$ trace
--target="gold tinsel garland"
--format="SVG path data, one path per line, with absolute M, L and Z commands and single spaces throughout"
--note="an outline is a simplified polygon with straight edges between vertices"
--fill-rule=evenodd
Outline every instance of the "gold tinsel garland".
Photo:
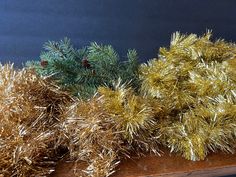
M 143 64 L 140 69 L 140 77 L 142 80 L 142 91 L 163 105 L 167 108 L 165 118 L 159 124 L 160 141 L 173 151 L 182 153 L 185 158 L 192 160 L 197 160 L 204 159 L 209 150 L 214 151 L 218 149 L 225 151 L 234 152 L 236 113 L 236 98 L 235 67 L 234 63 L 236 55 L 236 48 L 235 44 L 227 43 L 222 40 L 214 42 L 210 41 L 210 31 L 203 36 L 199 37 L 193 34 L 187 36 L 176 33 L 173 35 L 170 48 L 161 48 L 159 58 L 149 61 L 148 64 Z
M 141 83 L 141 87 L 138 94 L 126 84 L 122 85 L 120 79 L 114 83 L 113 88 L 99 87 L 96 95 L 88 100 L 79 100 L 70 96 L 62 91 L 46 78 L 40 78 L 31 70 L 14 70 L 12 65 L 0 65 L 0 174 L 6 176 L 47 176 L 52 173 L 57 161 L 63 157 L 79 162 L 87 163 L 85 169 L 75 169 L 75 175 L 80 176 L 89 176 L 93 177 L 108 176 L 112 174 L 122 158 L 128 158 L 132 152 L 140 156 L 150 152 L 159 155 L 158 145 L 161 144 L 169 148 L 171 152 L 177 152 L 187 159 L 194 160 L 201 160 L 205 158 L 209 151 L 215 151 L 220 150 L 233 153 L 235 148 L 236 124 L 236 45 L 220 40 L 213 42 L 209 39 L 212 33 L 208 32 L 199 38 L 196 34 L 182 35 L 177 32 L 172 37 L 170 48 L 161 48 L 158 58 L 141 65 L 139 71 Z
M 16 71 L 13 69 L 13 65 L 6 65 L 4 66 L 0 65 L 0 129 L 1 127 L 0 136 L 0 168 L 1 166 L 0 174 L 4 176 L 43 176 L 51 174 L 54 169 L 56 162 L 56 158 L 57 140 L 62 144 L 64 138 L 60 139 L 63 133 L 60 129 L 60 124 L 59 115 L 63 112 L 64 106 L 72 100 L 68 95 L 60 91 L 59 88 L 46 81 L 45 79 L 40 78 L 33 73 L 33 71 L 25 70 Z
M 78 161 L 84 161 L 88 163 L 88 167 L 84 170 L 77 171 L 78 176 L 108 176 L 114 172 L 114 168 L 119 162 L 122 157 L 129 157 L 129 152 L 152 152 L 158 155 L 158 144 L 154 137 L 150 136 L 150 128 L 155 126 L 154 112 L 153 109 L 146 99 L 139 96 L 135 95 L 133 90 L 122 85 L 119 82 L 114 85 L 114 89 L 103 87 L 98 88 L 98 94 L 96 95 L 88 101 L 79 101 L 71 105 L 63 116 L 67 118 L 64 129 L 66 130 L 68 138 L 72 142 L 69 146 L 71 157 Z

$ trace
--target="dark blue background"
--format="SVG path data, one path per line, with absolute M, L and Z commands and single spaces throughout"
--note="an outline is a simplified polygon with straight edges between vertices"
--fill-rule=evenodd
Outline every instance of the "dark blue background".
M 48 40 L 57 40 L 61 39 L 65 36 L 71 38 L 76 47 L 86 45 L 92 41 L 112 45 L 118 50 L 121 55 L 125 55 L 125 51 L 129 48 L 136 48 L 144 61 L 157 55 L 157 49 L 161 46 L 168 46 L 171 33 L 178 30 L 182 32 L 191 32 L 200 34 L 205 32 L 207 28 L 213 30 L 215 38 L 221 37 L 231 41 L 236 41 L 236 1 L 234 0 L 0 0 L 0 62 L 11 61 L 20 64 L 24 61 L 31 59 L 38 59 L 43 43 Z

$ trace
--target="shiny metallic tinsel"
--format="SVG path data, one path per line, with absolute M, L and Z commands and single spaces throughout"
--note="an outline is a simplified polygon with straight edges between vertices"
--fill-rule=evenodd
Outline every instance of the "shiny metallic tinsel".
M 233 152 L 235 141 L 236 109 L 236 98 L 235 67 L 236 48 L 235 44 L 230 43 L 220 40 L 213 42 L 209 39 L 212 33 L 208 32 L 200 38 L 196 34 L 182 35 L 177 32 L 172 37 L 171 45 L 169 49 L 161 47 L 158 59 L 154 59 L 145 64 L 140 67 L 140 77 L 142 80 L 142 85 L 141 89 L 142 93 L 147 95 L 163 105 L 166 109 L 165 118 L 160 120 L 157 130 L 161 135 L 160 139 L 162 143 L 171 149 L 171 151 L 180 152 L 186 159 L 197 160 L 204 159 L 209 151 L 215 151 L 218 149 L 229 152 Z
M 0 65 L 0 168 L 0 174 L 4 176 L 45 176 L 51 174 L 54 170 L 55 162 L 57 158 L 55 154 L 57 146 L 56 142 L 61 141 L 59 144 L 63 143 L 62 139 L 59 138 L 63 136 L 60 131 L 58 115 L 60 115 L 63 110 L 65 105 L 70 101 L 70 97 L 63 93 L 55 86 L 54 86 L 45 80 L 36 76 L 33 71 L 28 70 L 24 70 L 17 71 L 13 69 L 13 65 Z
M 69 149 L 72 158 L 78 161 L 85 161 L 88 165 L 85 170 L 80 170 L 75 173 L 79 176 L 108 176 L 114 172 L 114 168 L 119 162 L 121 158 L 129 157 L 129 153 L 135 150 L 136 153 L 141 152 L 153 152 L 158 154 L 158 147 L 154 137 L 150 136 L 150 128 L 155 126 L 153 110 L 149 103 L 145 99 L 135 95 L 131 88 L 127 88 L 119 83 L 115 84 L 113 89 L 105 87 L 99 87 L 97 95 L 87 101 L 79 101 L 71 105 L 63 116 L 67 118 L 64 126 L 70 141 Z

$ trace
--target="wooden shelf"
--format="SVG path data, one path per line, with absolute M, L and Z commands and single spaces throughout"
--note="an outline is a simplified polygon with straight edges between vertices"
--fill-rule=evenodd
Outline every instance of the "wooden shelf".
M 168 177 L 166 176 L 177 177 L 187 176 L 196 177 L 200 176 L 203 177 L 213 177 L 229 175 L 236 174 L 236 154 L 232 155 L 233 154 L 215 153 L 209 154 L 204 161 L 199 161 L 195 162 L 186 160 L 183 158 L 174 154 L 169 154 L 168 151 L 164 151 L 164 154 L 160 157 L 149 155 L 145 157 L 128 159 L 121 162 L 121 163 L 116 170 L 116 172 L 112 177 L 150 177 L 163 176 Z M 72 162 L 68 163 L 69 162 L 63 162 L 58 165 L 55 172 L 51 177 L 74 177 L 73 173 L 73 169 L 74 165 Z

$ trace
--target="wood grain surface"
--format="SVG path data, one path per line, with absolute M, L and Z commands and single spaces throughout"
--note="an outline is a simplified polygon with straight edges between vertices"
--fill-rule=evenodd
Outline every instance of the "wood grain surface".
M 133 157 L 132 159 L 123 160 L 116 170 L 116 173 L 111 177 L 150 177 L 163 176 L 167 177 L 171 176 L 176 177 L 188 176 L 195 177 L 201 176 L 202 177 L 213 177 L 229 175 L 236 174 L 236 154 L 232 155 L 233 154 L 225 154 L 221 152 L 209 154 L 204 161 L 199 161 L 195 162 L 186 160 L 180 156 L 174 154 L 170 154 L 165 150 L 161 157 L 150 155 L 145 156 L 147 157 L 137 158 Z M 75 164 L 72 162 L 61 162 L 57 167 L 55 172 L 51 177 L 74 177 L 73 170 Z

